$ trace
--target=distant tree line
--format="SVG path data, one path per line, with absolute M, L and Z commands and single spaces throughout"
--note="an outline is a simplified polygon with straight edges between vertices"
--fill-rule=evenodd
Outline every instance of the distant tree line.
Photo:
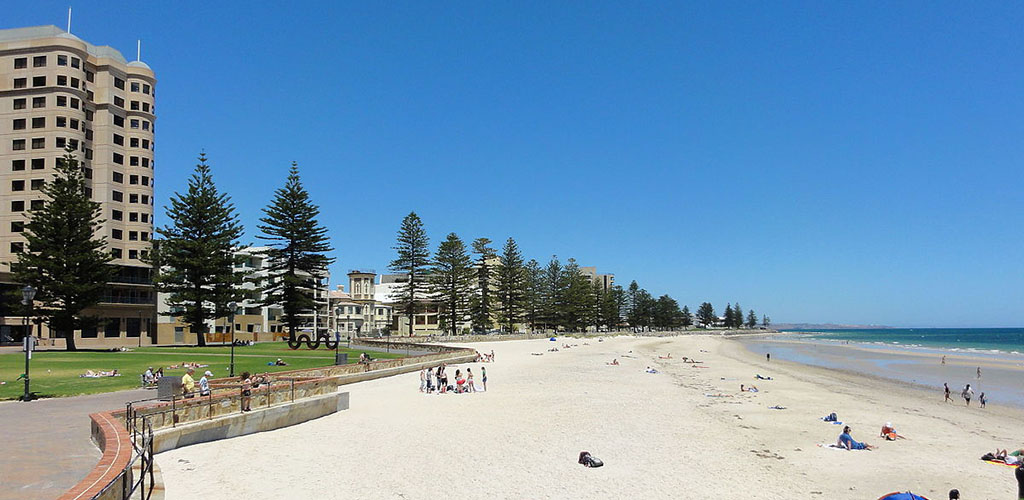
M 514 238 L 508 238 L 499 253 L 488 238 L 476 238 L 469 246 L 455 233 L 449 233 L 433 254 L 421 218 L 413 211 L 403 219 L 397 235 L 396 258 L 391 262 L 390 270 L 407 275 L 395 294 L 396 310 L 408 318 L 410 336 L 414 329 L 414 318 L 429 302 L 439 306 L 439 329 L 450 334 L 458 334 L 463 327 L 477 333 L 499 329 L 507 332 L 516 331 L 518 324 L 530 330 L 576 331 L 631 328 L 635 330 L 667 330 L 693 327 L 751 328 L 757 325 L 757 316 L 752 309 L 745 316 L 739 304 L 727 306 L 724 319 L 719 319 L 710 303 L 702 303 L 695 317 L 688 308 L 666 294 L 656 299 L 633 281 L 626 291 L 620 286 L 607 287 L 581 272 L 578 263 L 571 257 L 565 263 L 553 255 L 544 266 L 535 259 L 525 260 Z

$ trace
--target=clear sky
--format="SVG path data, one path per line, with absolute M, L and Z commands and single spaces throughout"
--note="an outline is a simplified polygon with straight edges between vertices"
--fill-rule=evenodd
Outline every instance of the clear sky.
M 655 296 L 667 293 L 692 308 L 707 299 L 721 312 L 728 300 L 770 315 L 775 322 L 825 322 L 922 326 L 1020 326 L 1024 321 L 1024 219 L 1022 213 L 1024 178 L 1024 4 L 943 2 L 628 2 L 74 2 L 73 33 L 97 45 L 109 44 L 133 59 L 137 37 L 142 39 L 142 59 L 157 72 L 157 207 L 183 186 L 201 148 L 207 150 L 218 185 L 232 195 L 253 242 L 257 217 L 295 159 L 336 246 L 335 283 L 352 267 L 386 270 L 400 219 L 412 209 L 421 215 L 434 245 L 452 230 L 464 238 L 516 239 L 528 258 L 570 257 L 614 275 L 621 285 L 635 279 Z M 65 24 L 68 1 L 5 2 L 0 27 Z

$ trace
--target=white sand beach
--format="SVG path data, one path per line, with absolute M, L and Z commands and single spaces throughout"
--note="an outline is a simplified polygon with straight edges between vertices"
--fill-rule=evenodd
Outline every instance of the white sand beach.
M 638 498 L 875 499 L 886 492 L 909 490 L 936 500 L 944 500 L 949 489 L 958 488 L 967 499 L 1011 499 L 1016 492 L 1013 468 L 980 462 L 979 456 L 996 448 L 1024 447 L 1021 409 L 991 405 L 986 409 L 943 403 L 940 392 L 929 393 L 877 379 L 779 361 L 766 362 L 762 355 L 750 353 L 736 342 L 714 336 L 683 337 L 538 340 L 473 344 L 479 351 L 495 350 L 497 362 L 471 365 L 479 380 L 479 367 L 487 367 L 490 392 L 460 395 L 425 395 L 418 392 L 418 372 L 344 387 L 351 395 L 351 410 L 284 429 L 182 448 L 157 455 L 169 499 L 214 498 Z M 847 451 L 817 446 L 835 441 L 842 428 L 819 420 L 831 411 L 853 429 L 853 438 L 879 447 L 873 451 Z M 888 443 L 878 437 L 880 427 L 889 420 L 908 439 Z M 577 464 L 578 453 L 585 450 L 604 461 L 603 468 L 589 469 Z M 758 393 L 739 393 L 740 383 L 759 387 Z M 547 352 L 566 341 L 579 347 Z M 683 355 L 705 362 L 701 366 L 682 362 Z M 773 377 L 772 381 L 754 380 L 755 373 Z M 657 368 L 658 374 L 644 373 L 646 366 Z M 616 357 L 620 366 L 606 365 Z

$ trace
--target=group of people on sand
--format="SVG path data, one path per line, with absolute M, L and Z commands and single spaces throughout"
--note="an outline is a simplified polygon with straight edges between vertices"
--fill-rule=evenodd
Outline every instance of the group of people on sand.
M 495 358 L 494 350 L 492 349 L 490 353 L 480 353 L 479 351 L 475 351 L 476 355 L 476 362 L 494 362 Z
M 449 383 L 446 363 L 441 363 L 435 368 L 423 368 L 420 372 L 420 392 L 428 394 L 465 393 L 478 392 L 474 375 L 470 366 L 464 372 L 460 369 L 455 370 L 453 384 Z M 480 367 L 481 373 L 482 390 L 487 391 L 487 373 L 485 367 Z
M 90 378 L 113 377 L 122 376 L 116 368 L 111 371 L 96 371 L 88 370 L 84 373 L 79 375 L 79 377 L 84 378 Z
M 969 383 L 961 390 L 961 396 L 965 401 L 966 406 L 970 406 L 971 401 L 974 395 L 974 391 Z M 944 383 L 944 402 L 954 402 L 951 396 L 951 391 L 947 383 Z M 982 391 L 978 399 L 981 408 L 986 408 L 987 402 L 987 397 L 985 392 Z

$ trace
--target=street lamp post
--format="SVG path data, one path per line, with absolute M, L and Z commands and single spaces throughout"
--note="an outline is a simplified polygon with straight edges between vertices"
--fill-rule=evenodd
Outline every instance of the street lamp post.
M 234 360 L 235 340 L 234 317 L 237 306 L 237 302 L 230 302 L 228 305 L 229 311 L 228 318 L 229 326 L 231 333 L 231 355 L 229 373 L 230 378 L 235 376 L 234 367 L 235 365 Z
M 30 384 L 30 366 L 31 352 L 33 345 L 33 339 L 31 332 L 30 318 L 32 314 L 33 301 L 36 294 L 36 289 L 30 285 L 26 285 L 22 290 L 23 298 L 22 303 L 26 306 L 25 327 L 25 336 L 24 340 L 25 354 L 24 393 L 22 397 L 22 401 L 31 401 Z

